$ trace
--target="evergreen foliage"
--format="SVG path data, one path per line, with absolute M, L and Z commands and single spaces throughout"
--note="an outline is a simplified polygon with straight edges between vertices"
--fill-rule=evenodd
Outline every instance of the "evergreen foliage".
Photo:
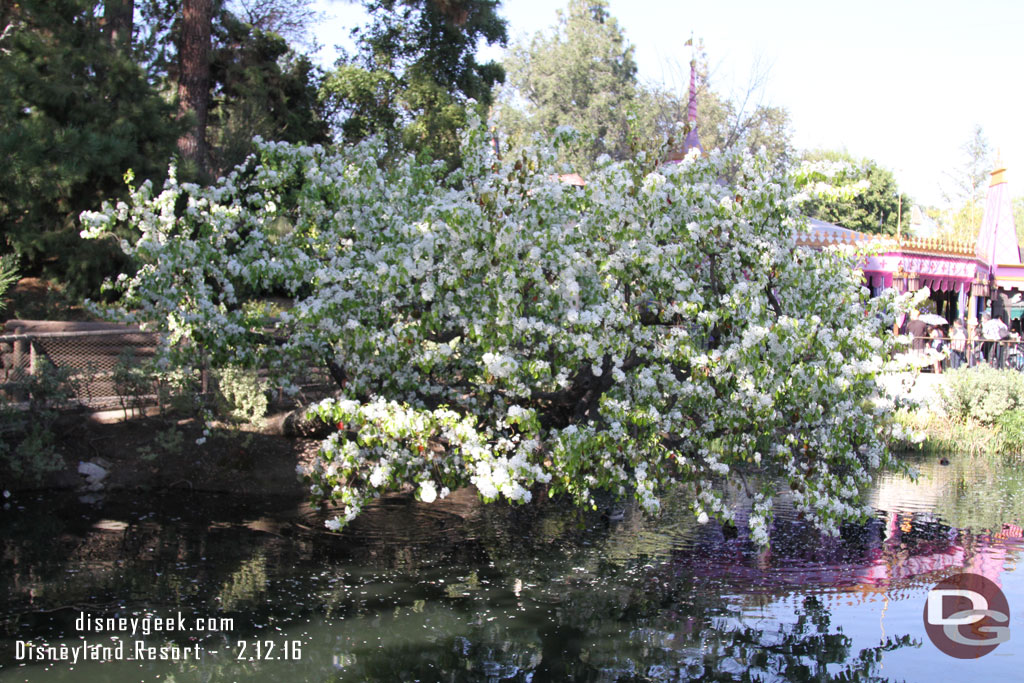
M 322 75 L 306 56 L 295 53 L 280 35 L 250 25 L 231 14 L 221 14 L 215 37 L 215 47 L 211 62 L 211 80 L 215 84 L 207 134 L 212 149 L 211 168 L 213 175 L 221 175 L 239 163 L 254 150 L 252 140 L 255 136 L 292 143 L 323 144 L 330 142 L 330 129 L 319 98 L 319 87 Z
M 172 117 L 173 108 L 150 87 L 145 73 L 123 52 L 112 48 L 103 33 L 91 0 L 24 0 L 11 9 L 12 30 L 4 44 L 3 67 L 0 71 L 0 155 L 6 162 L 0 166 L 0 228 L 20 257 L 26 274 L 59 277 L 76 290 L 91 290 L 126 263 L 118 250 L 107 242 L 83 243 L 78 236 L 77 215 L 105 198 L 124 195 L 123 173 L 131 167 L 141 177 L 161 178 L 177 133 Z
M 504 81 L 504 69 L 494 62 L 479 64 L 474 56 L 480 40 L 504 45 L 507 39 L 506 23 L 497 13 L 498 0 L 366 0 L 364 4 L 371 18 L 370 25 L 352 31 L 360 49 L 355 56 L 343 56 L 323 84 L 322 95 L 333 111 L 334 119 L 344 141 L 355 142 L 374 134 L 386 137 L 392 154 L 405 148 L 447 162 L 450 169 L 459 165 L 458 130 L 466 124 L 466 107 L 472 99 L 485 109 L 491 103 L 493 84 Z
M 514 150 L 529 144 L 535 136 L 546 137 L 561 126 L 570 126 L 583 135 L 585 143 L 564 159 L 571 169 L 588 177 L 598 166 L 597 160 L 606 153 L 612 160 L 623 160 L 654 148 L 664 136 L 680 137 L 679 124 L 687 120 L 688 89 L 679 92 L 638 82 L 634 50 L 604 0 L 572 0 L 550 33 L 538 33 L 527 43 L 515 44 L 507 61 L 508 85 L 501 90 L 500 127 Z M 783 165 L 790 155 L 788 112 L 781 108 L 749 105 L 753 89 L 737 102 L 711 91 L 702 55 L 698 67 L 698 129 L 703 148 L 725 150 L 741 144 L 753 152 L 765 146 L 772 161 Z
M 135 179 L 162 182 L 177 139 L 190 121 L 178 121 L 174 99 L 178 80 L 181 0 L 147 0 L 104 6 L 92 0 L 28 0 L 4 7 L 3 68 L 0 72 L 0 152 L 6 162 L 0 170 L 0 231 L 9 238 L 6 248 L 17 254 L 24 275 L 58 278 L 75 294 L 95 294 L 104 278 L 132 268 L 112 240 L 81 242 L 77 214 L 96 207 L 102 199 L 126 197 L 125 172 L 130 170 Z M 292 51 L 284 39 L 270 29 L 286 25 L 274 13 L 273 0 L 252 4 L 250 15 L 266 23 L 267 28 L 255 27 L 233 15 L 222 1 L 213 2 L 209 124 L 206 133 L 214 173 L 234 166 L 253 150 L 253 136 L 306 144 L 329 142 L 329 130 L 318 96 L 321 74 L 307 58 Z M 139 16 L 131 42 L 121 32 L 114 40 L 107 15 L 134 4 Z M 296 31 L 296 13 L 285 27 Z
M 4 254 L 0 259 L 0 313 L 4 312 L 6 307 L 6 303 L 3 298 L 11 286 L 17 282 L 19 276 L 17 268 L 16 257 L 14 254 Z
M 805 215 L 861 232 L 896 235 L 901 209 L 901 195 L 893 174 L 870 159 L 857 159 L 843 151 L 818 150 L 804 154 L 804 160 L 812 162 L 831 162 L 844 165 L 842 184 L 852 185 L 859 182 L 867 186 L 862 190 L 842 195 L 812 198 L 804 207 Z M 903 193 L 902 211 L 906 216 L 904 223 L 908 220 L 911 200 Z

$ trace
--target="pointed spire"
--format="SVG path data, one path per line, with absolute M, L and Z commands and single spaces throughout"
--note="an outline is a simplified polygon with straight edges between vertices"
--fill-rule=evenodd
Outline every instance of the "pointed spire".
M 1001 158 L 1001 150 L 997 149 L 996 161 L 994 170 L 991 173 L 990 187 L 1007 182 L 1005 176 L 1006 167 Z
M 987 194 L 985 208 L 977 242 L 977 255 L 992 267 L 998 280 L 1000 265 L 1022 265 L 1022 260 L 1015 230 L 1012 200 L 1005 175 L 1006 167 L 999 158 L 992 173 L 992 179 Z
M 704 150 L 700 142 L 697 130 L 697 100 L 696 77 L 696 59 L 692 58 L 690 63 L 691 69 L 690 78 L 687 128 L 687 132 L 683 146 L 683 151 L 684 157 L 691 149 L 697 148 L 702 154 Z
M 670 163 L 675 163 L 683 160 L 691 150 L 696 149 L 703 155 L 705 151 L 700 142 L 697 130 L 698 109 L 696 79 L 696 60 L 695 55 L 691 57 L 690 70 L 689 97 L 687 112 L 687 119 L 684 126 L 684 139 L 681 147 L 671 151 L 668 155 L 666 161 Z M 684 45 L 694 48 L 694 41 L 692 36 Z

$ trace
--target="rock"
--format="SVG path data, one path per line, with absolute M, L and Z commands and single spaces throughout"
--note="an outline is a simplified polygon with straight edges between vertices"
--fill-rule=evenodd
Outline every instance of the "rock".
M 97 491 L 103 488 L 103 480 L 108 476 L 108 470 L 94 462 L 83 462 L 79 461 L 78 472 L 86 477 L 86 489 L 92 491 Z
M 336 431 L 335 427 L 317 419 L 310 420 L 305 417 L 305 408 L 297 410 L 265 417 L 263 432 L 269 434 L 290 437 L 310 438 L 321 439 Z
M 108 475 L 108 471 L 99 465 L 93 462 L 79 462 L 78 471 L 89 479 L 100 481 Z

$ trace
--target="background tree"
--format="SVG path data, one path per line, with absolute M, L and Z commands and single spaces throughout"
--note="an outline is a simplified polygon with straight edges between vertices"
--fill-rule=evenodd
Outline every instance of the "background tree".
M 372 20 L 369 25 L 352 31 L 358 45 L 357 55 L 344 55 L 326 78 L 321 92 L 333 114 L 334 123 L 345 141 L 359 141 L 375 133 L 385 136 L 392 151 L 408 149 L 446 160 L 451 168 L 459 163 L 458 131 L 465 123 L 467 101 L 474 98 L 483 109 L 491 105 L 493 85 L 504 80 L 504 69 L 494 62 L 479 64 L 474 56 L 480 41 L 504 45 L 507 39 L 506 21 L 497 15 L 497 0 L 367 0 L 363 3 Z
M 308 40 L 309 29 L 319 19 L 319 15 L 312 7 L 312 0 L 234 0 L 230 5 L 231 10 L 240 20 L 261 31 L 275 33 L 285 40 L 295 44 L 305 44 Z
M 104 30 L 95 2 L 88 0 L 24 0 L 4 7 L 11 30 L 3 42 L 3 67 L 0 71 L 0 168 L 0 231 L 8 237 L 25 275 L 59 277 L 79 292 L 95 289 L 103 277 L 124 266 L 124 259 L 109 243 L 82 243 L 78 236 L 77 214 L 98 204 L 101 198 L 124 196 L 123 173 L 131 167 L 139 178 L 162 177 L 178 132 L 171 107 L 149 84 L 147 74 L 132 61 L 127 51 L 111 48 L 110 33 Z
M 252 137 L 295 143 L 325 144 L 331 141 L 330 126 L 319 96 L 322 74 L 305 55 L 297 54 L 279 33 L 258 28 L 229 13 L 223 13 L 214 27 L 214 49 L 211 56 L 210 75 L 212 84 L 207 136 L 210 148 L 210 171 L 217 177 L 243 160 L 253 150 Z
M 557 23 L 550 34 L 537 33 L 528 45 L 520 44 L 514 46 L 506 63 L 509 80 L 509 102 L 523 102 L 522 109 L 506 105 L 502 112 L 502 129 L 516 146 L 528 143 L 535 133 L 549 134 L 559 126 L 570 125 L 585 136 L 583 144 L 570 152 L 567 160 L 574 170 L 585 175 L 589 173 L 596 159 L 604 153 L 619 161 L 630 156 L 630 115 L 638 115 L 636 65 L 633 46 L 629 45 L 619 24 L 609 13 L 607 0 L 571 0 L 566 8 L 558 11 Z
M 180 40 L 178 54 L 179 60 L 178 83 L 178 107 L 179 117 L 188 121 L 188 128 L 178 141 L 178 149 L 181 156 L 193 164 L 200 176 L 208 171 L 208 159 L 206 129 L 210 100 L 210 40 L 213 11 L 212 0 L 182 0 L 182 7 Z
M 755 152 L 763 148 L 781 171 L 793 155 L 789 115 L 787 109 L 765 105 L 761 100 L 769 74 L 755 64 L 744 88 L 729 96 L 717 92 L 711 87 L 712 77 L 707 54 L 703 43 L 697 43 L 694 56 L 697 80 L 698 111 L 698 131 L 702 144 L 706 150 L 716 149 L 724 151 L 741 144 L 749 151 Z M 643 116 L 644 120 L 651 119 L 646 129 L 653 131 L 653 137 L 658 138 L 665 134 L 678 136 L 676 123 L 686 121 L 689 98 L 688 89 L 690 66 L 677 64 L 674 70 L 673 85 L 648 84 L 638 92 L 650 113 Z
M 856 158 L 844 151 L 828 150 L 816 150 L 804 153 L 803 160 L 813 162 L 828 162 L 844 165 L 846 169 L 838 171 L 842 175 L 841 184 L 851 185 L 858 182 L 866 181 L 866 188 L 845 196 L 812 199 L 803 207 L 807 216 L 836 224 L 849 229 L 867 233 L 896 234 L 901 206 L 901 194 L 892 172 L 880 166 L 873 160 Z M 902 212 L 908 216 L 912 201 L 903 193 L 902 198 Z
M 0 73 L 0 148 L 6 162 L 0 170 L 0 232 L 7 238 L 0 250 L 17 253 L 22 274 L 58 279 L 73 287 L 74 293 L 96 295 L 103 278 L 130 268 L 120 251 L 107 242 L 80 242 L 78 215 L 103 199 L 127 196 L 123 175 L 131 168 L 137 181 L 161 181 L 187 121 L 197 124 L 196 115 L 180 119 L 174 103 L 179 84 L 188 81 L 183 74 L 186 1 L 180 0 L 27 0 L 0 2 L 0 49 L 4 63 Z M 317 98 L 322 74 L 273 30 L 299 31 L 301 24 L 289 11 L 309 4 L 292 5 L 288 0 L 262 0 L 251 4 L 249 16 L 265 25 L 263 29 L 243 20 L 230 10 L 246 4 L 210 0 L 208 82 L 194 94 L 206 96 L 207 122 L 204 135 L 191 128 L 187 141 L 206 148 L 205 167 L 216 173 L 235 164 L 252 150 L 252 137 L 318 144 L 329 140 L 329 129 Z
M 318 95 L 323 75 L 306 56 L 296 51 L 285 39 L 285 34 L 298 38 L 305 34 L 316 16 L 306 1 L 293 3 L 288 0 L 236 0 L 232 2 L 213 0 L 211 7 L 209 69 L 206 93 L 207 120 L 203 135 L 208 171 L 215 175 L 234 165 L 253 149 L 251 141 L 254 136 L 291 142 L 322 143 L 329 141 L 330 130 Z M 139 0 L 143 20 L 136 48 L 137 58 L 145 64 L 154 84 L 167 93 L 168 85 L 182 82 L 184 59 L 180 53 L 184 42 L 184 0 Z
M 970 138 L 961 147 L 961 164 L 954 170 L 946 173 L 948 184 L 943 190 L 943 197 L 951 209 L 950 217 L 944 230 L 948 236 L 956 239 L 973 242 L 977 237 L 983 217 L 986 192 L 990 173 L 993 169 L 992 150 L 980 125 L 976 125 Z
M 134 22 L 134 0 L 104 0 L 104 30 L 112 47 L 124 50 L 131 48 Z
M 679 70 L 682 87 L 673 89 L 659 84 L 640 84 L 632 48 L 603 0 L 575 0 L 561 13 L 551 34 L 538 33 L 529 43 L 514 46 L 506 63 L 509 83 L 502 89 L 500 114 L 501 128 L 514 148 L 526 144 L 537 134 L 545 136 L 560 126 L 571 126 L 584 135 L 584 145 L 566 155 L 566 160 L 577 171 L 587 176 L 600 154 L 623 160 L 642 150 L 653 151 L 665 137 L 678 137 L 677 124 L 687 120 L 689 68 Z M 789 114 L 784 110 L 754 102 L 764 80 L 763 74 L 753 76 L 747 90 L 737 99 L 725 98 L 710 89 L 704 48 L 698 47 L 697 65 L 698 129 L 704 149 L 728 149 L 743 142 L 749 150 L 766 147 L 771 158 L 781 163 L 790 158 Z

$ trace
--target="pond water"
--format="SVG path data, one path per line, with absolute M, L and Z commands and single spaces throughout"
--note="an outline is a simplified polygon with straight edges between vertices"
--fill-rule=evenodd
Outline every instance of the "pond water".
M 14 497 L 0 516 L 0 680 L 5 681 L 307 681 L 928 680 L 1020 680 L 1024 669 L 1024 573 L 1016 568 L 1024 546 L 1024 469 L 1014 464 L 951 457 L 949 464 L 924 459 L 918 483 L 893 475 L 880 480 L 870 495 L 878 515 L 831 540 L 809 530 L 784 506 L 777 513 L 770 552 L 758 553 L 744 530 L 697 525 L 682 498 L 669 500 L 662 515 L 584 513 L 549 500 L 528 507 L 482 506 L 461 491 L 441 504 L 424 505 L 401 498 L 384 500 L 343 535 L 325 534 L 317 517 L 291 500 L 242 500 L 207 496 L 119 497 L 85 505 L 67 493 Z M 980 572 L 1000 585 L 1010 604 L 1010 640 L 980 659 L 956 660 L 937 650 L 924 631 L 923 614 L 927 592 L 939 580 L 960 571 Z M 50 661 L 79 652 L 79 662 Z

